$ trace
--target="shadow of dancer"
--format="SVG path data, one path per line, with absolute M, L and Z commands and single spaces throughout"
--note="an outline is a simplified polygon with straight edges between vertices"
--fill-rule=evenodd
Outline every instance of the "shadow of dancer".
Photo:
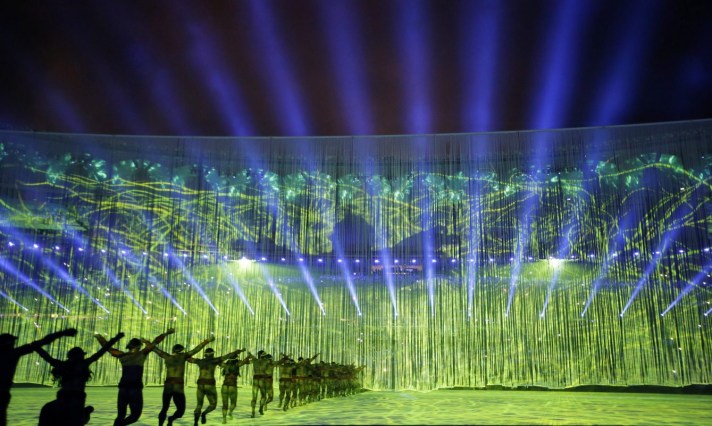
M 18 347 L 14 347 L 17 337 L 9 333 L 0 334 L 0 426 L 5 426 L 7 423 L 7 410 L 11 399 L 10 390 L 13 383 L 13 379 L 20 357 L 35 351 L 43 346 L 51 343 L 61 337 L 74 336 L 78 333 L 76 329 L 72 328 L 49 334 L 41 339 Z
M 122 426 L 132 424 L 138 421 L 142 413 L 143 407 L 143 384 L 142 380 L 145 362 L 149 353 L 153 350 L 153 346 L 148 346 L 141 350 L 142 342 L 140 338 L 132 338 L 126 346 L 126 352 L 113 348 L 108 351 L 112 356 L 118 359 L 122 367 L 122 375 L 118 387 L 117 416 L 114 422 L 114 426 Z M 156 337 L 151 343 L 154 345 L 159 343 L 164 340 L 166 336 L 174 333 L 174 329 L 168 329 L 166 332 Z M 95 337 L 103 347 L 108 343 L 102 335 L 97 334 Z M 127 418 L 127 409 L 130 409 L 130 414 Z
M 74 347 L 67 352 L 67 360 L 63 361 L 54 358 L 42 348 L 37 349 L 38 354 L 52 366 L 52 375 L 59 384 L 60 389 L 55 400 L 44 405 L 40 413 L 39 426 L 81 426 L 88 423 L 93 407 L 89 406 L 85 407 L 86 397 L 85 389 L 87 382 L 91 379 L 92 373 L 88 367 L 102 356 L 117 342 L 123 337 L 124 333 L 119 333 L 91 357 L 85 358 L 86 353 L 79 347 Z

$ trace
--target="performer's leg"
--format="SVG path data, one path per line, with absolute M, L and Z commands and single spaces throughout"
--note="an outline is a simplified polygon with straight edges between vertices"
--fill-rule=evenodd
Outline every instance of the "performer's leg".
M 251 403 L 252 413 L 251 417 L 254 418 L 255 416 L 255 410 L 257 398 L 258 394 L 260 390 L 259 385 L 259 380 L 261 379 L 253 379 L 252 392 L 252 396 Z
M 222 409 L 223 423 L 226 423 L 230 396 L 229 393 L 229 386 L 225 385 L 221 387 Z
M 204 386 L 199 384 L 196 391 L 197 402 L 196 407 L 194 411 L 194 426 L 198 426 L 198 422 L 201 413 L 205 395 Z
M 201 423 L 204 424 L 207 422 L 207 417 L 206 419 L 207 414 L 215 410 L 217 406 L 217 393 L 215 385 L 205 385 L 205 394 L 208 400 L 209 406 L 202 412 L 201 417 Z
M 162 408 L 158 415 L 159 421 L 159 426 L 163 426 L 164 422 L 165 422 L 172 397 L 172 393 L 170 389 L 164 387 L 162 398 Z
M 124 419 L 121 425 L 127 425 L 132 424 L 138 421 L 142 414 L 143 404 L 143 397 L 141 388 L 131 388 L 127 390 L 128 396 L 128 403 L 130 411 L 130 415 Z

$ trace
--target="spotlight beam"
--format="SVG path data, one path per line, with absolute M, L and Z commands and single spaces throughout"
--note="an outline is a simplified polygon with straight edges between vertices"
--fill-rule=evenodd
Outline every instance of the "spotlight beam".
M 31 288 L 67 312 L 71 311 L 59 302 L 50 294 L 36 284 L 28 277 L 24 274 L 2 257 L 0 257 L 0 268 L 4 269 L 8 274 L 14 276 L 24 284 Z
M 426 53 L 431 51 L 429 40 L 431 40 L 429 18 L 426 2 L 419 0 L 400 0 L 393 3 L 397 20 L 395 27 L 399 52 L 402 56 L 400 61 L 404 65 L 402 75 L 402 89 L 405 98 L 404 103 L 404 126 L 410 134 L 423 134 L 432 132 L 432 120 L 430 92 L 431 86 L 430 58 Z
M 674 307 L 688 294 L 698 287 L 701 282 L 712 272 L 712 262 L 709 262 L 687 283 L 685 287 L 678 295 L 675 299 L 660 315 L 663 316 L 666 314 Z
M 29 311 L 29 309 L 24 306 L 17 301 L 2 290 L 0 290 L 0 296 L 1 296 L 6 299 L 13 303 L 25 311 Z
M 239 283 L 238 279 L 234 277 L 232 273 L 226 272 L 227 278 L 231 285 L 242 301 L 254 317 L 255 312 L 249 303 L 246 297 L 242 288 Z M 224 272 L 226 270 L 225 265 L 221 265 Z
M 366 83 L 363 63 L 359 59 L 365 57 L 361 41 L 364 35 L 359 32 L 360 23 L 356 22 L 358 14 L 354 12 L 352 2 L 319 2 L 319 11 L 320 21 L 328 47 L 330 61 L 339 89 L 337 93 L 341 106 L 341 111 L 348 111 L 346 119 L 350 134 L 373 134 L 373 120 L 368 110 L 369 102 L 367 98 L 370 89 Z

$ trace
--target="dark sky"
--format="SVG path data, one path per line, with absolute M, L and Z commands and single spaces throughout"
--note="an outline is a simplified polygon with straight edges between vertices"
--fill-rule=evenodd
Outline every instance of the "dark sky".
M 264 136 L 433 133 L 449 133 L 626 124 L 706 118 L 712 117 L 712 2 L 679 0 L 459 1 L 347 1 L 343 0 L 221 1 L 144 0 L 56 1 L 8 0 L 0 8 L 0 129 L 121 134 L 259 135 Z

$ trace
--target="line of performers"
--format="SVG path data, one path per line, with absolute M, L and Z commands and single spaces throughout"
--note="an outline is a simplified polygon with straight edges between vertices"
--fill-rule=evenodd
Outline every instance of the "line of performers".
M 197 405 L 194 411 L 194 426 L 207 421 L 207 415 L 218 407 L 215 374 L 217 367 L 222 368 L 223 382 L 221 390 L 223 424 L 231 417 L 237 401 L 237 379 L 240 374 L 240 366 L 253 364 L 253 377 L 251 407 L 253 418 L 259 401 L 259 413 L 263 414 L 273 397 L 273 373 L 276 368 L 279 373 L 279 408 L 284 410 L 328 397 L 350 395 L 362 389 L 357 375 L 365 366 L 343 365 L 334 363 L 314 362 L 318 355 L 295 360 L 290 356 L 282 353 L 277 361 L 268 353 L 261 351 L 255 356 L 248 352 L 242 360 L 238 356 L 246 350 L 242 349 L 217 357 L 212 347 L 205 349 L 203 359 L 194 356 L 213 341 L 214 337 L 208 338 L 189 351 L 180 343 L 173 346 L 170 353 L 156 347 L 169 335 L 175 333 L 172 328 L 151 340 L 134 338 L 129 341 L 124 352 L 113 347 L 125 335 L 121 332 L 108 341 L 98 333 L 95 337 L 101 345 L 101 349 L 89 357 L 79 346 L 69 349 L 66 361 L 54 358 L 42 348 L 60 337 L 75 336 L 77 329 L 69 329 L 47 335 L 41 339 L 15 348 L 16 337 L 10 334 L 0 334 L 0 426 L 6 426 L 12 380 L 20 357 L 35 351 L 52 366 L 52 374 L 59 386 L 56 399 L 44 405 L 40 413 L 39 426 L 82 426 L 88 423 L 94 407 L 86 406 L 85 388 L 92 375 L 89 366 L 107 352 L 118 359 L 122 367 L 122 373 L 118 388 L 117 416 L 113 425 L 128 425 L 137 422 L 143 411 L 143 370 L 148 354 L 153 351 L 165 361 L 166 373 L 162 396 L 162 408 L 158 416 L 159 426 L 170 425 L 185 414 L 186 400 L 184 391 L 186 362 L 199 366 L 199 376 L 197 382 Z M 168 416 L 171 401 L 176 406 L 175 412 Z M 206 397 L 209 405 L 203 410 Z

